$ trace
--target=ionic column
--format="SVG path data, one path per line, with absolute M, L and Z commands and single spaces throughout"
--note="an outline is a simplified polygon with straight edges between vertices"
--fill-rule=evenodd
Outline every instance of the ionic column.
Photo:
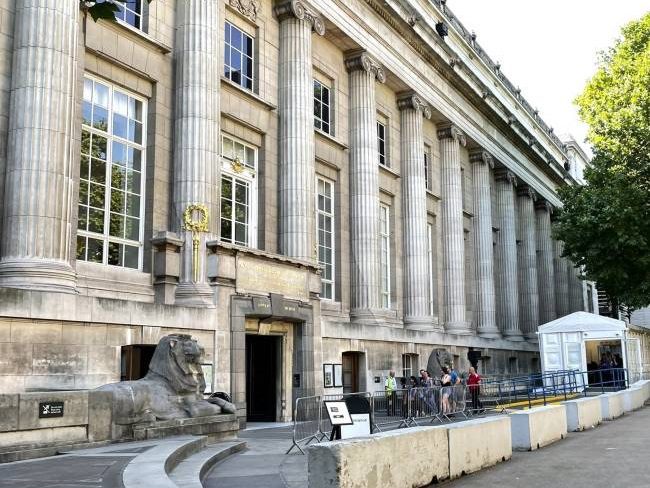
M 177 3 L 176 19 L 176 40 L 174 49 L 176 80 L 174 147 L 173 226 L 182 241 L 180 278 L 176 293 L 176 304 L 188 306 L 209 306 L 213 304 L 213 292 L 207 281 L 206 254 L 206 241 L 211 240 L 217 234 L 219 182 L 219 136 L 220 130 L 219 77 L 214 74 L 219 72 L 219 33 L 221 28 L 218 16 L 219 8 L 216 2 L 200 0 L 187 0 Z M 206 207 L 208 215 L 208 228 L 195 234 L 200 239 L 196 250 L 193 245 L 193 233 L 186 228 L 188 221 L 200 222 L 200 210 L 185 214 L 189 206 L 198 204 Z
M 477 333 L 484 337 L 499 338 L 500 334 L 496 322 L 496 305 L 494 277 L 493 239 L 492 230 L 492 215 L 490 185 L 490 168 L 494 168 L 494 163 L 490 154 L 486 151 L 478 150 L 470 154 L 470 162 L 472 166 L 474 201 L 474 237 L 476 253 L 476 274 L 478 294 L 477 299 Z
M 314 147 L 312 49 L 312 30 L 322 36 L 325 31 L 324 23 L 318 14 L 303 2 L 298 0 L 284 0 L 275 6 L 275 13 L 280 23 L 279 102 L 278 112 L 279 116 L 280 224 L 280 250 L 283 255 L 305 260 L 312 260 L 316 259 L 314 211 Z
M 346 60 L 346 67 L 349 73 L 349 139 L 350 183 L 351 313 L 360 318 L 367 311 L 379 308 L 380 280 L 378 238 L 379 226 L 379 179 L 375 92 L 375 82 L 385 83 L 385 72 L 378 62 L 364 52 L 353 55 Z
M 433 327 L 429 300 L 430 279 L 428 273 L 427 207 L 424 162 L 423 117 L 431 118 L 431 110 L 418 95 L 411 93 L 398 99 L 398 106 L 401 111 L 401 153 L 403 200 L 405 277 L 404 320 L 406 326 L 414 326 Z
M 470 324 L 466 321 L 464 241 L 460 152 L 460 147 L 466 145 L 466 137 L 456 126 L 452 125 L 438 130 L 437 134 L 440 141 L 442 198 L 441 202 L 442 224 L 443 266 L 443 285 L 445 324 L 445 330 L 452 333 L 471 334 Z
M 517 255 L 515 201 L 514 187 L 516 183 L 516 178 L 513 173 L 505 169 L 500 169 L 495 172 L 496 188 L 496 210 L 499 229 L 499 237 L 496 250 L 497 278 L 497 309 L 500 322 L 499 326 L 503 336 L 511 340 L 524 340 L 519 325 Z
M 557 317 L 555 305 L 555 287 L 553 243 L 551 233 L 551 216 L 553 208 L 549 202 L 544 200 L 540 200 L 535 205 L 537 248 L 537 267 L 538 283 L 539 305 L 539 318 L 540 324 L 544 324 L 553 320 Z
M 72 244 L 71 214 L 77 155 L 74 142 L 76 122 L 75 112 L 76 100 L 82 95 L 77 92 L 77 44 L 79 5 L 78 0 L 17 0 L 15 7 L 13 50 L 13 75 L 10 88 L 9 119 L 4 200 L 4 213 L 0 252 L 0 286 L 74 293 L 76 288 L 76 275 L 70 263 L 75 248 Z
M 564 249 L 564 242 L 555 240 L 553 243 L 554 253 L 553 258 L 555 285 L 555 302 L 557 317 L 562 317 L 570 313 L 569 306 L 568 266 L 567 258 L 561 257 Z
M 521 242 L 519 252 L 519 300 L 520 310 L 519 314 L 522 332 L 527 340 L 537 340 L 535 333 L 539 324 L 539 302 L 537 282 L 536 240 L 535 227 L 536 223 L 534 205 L 536 198 L 536 192 L 527 185 L 521 185 L 517 191 L 517 202 L 518 220 L 520 227 Z

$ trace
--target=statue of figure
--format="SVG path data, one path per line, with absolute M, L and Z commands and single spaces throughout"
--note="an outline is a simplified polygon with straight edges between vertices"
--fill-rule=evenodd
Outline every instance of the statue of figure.
M 445 366 L 448 368 L 451 368 L 453 361 L 453 355 L 449 353 L 446 349 L 438 348 L 432 351 L 429 357 L 427 365 L 427 370 L 432 377 L 437 378 L 441 378 L 442 374 L 442 367 Z
M 233 404 L 220 399 L 215 399 L 210 402 L 204 400 L 203 395 L 206 386 L 200 360 L 205 350 L 189 334 L 172 334 L 162 338 L 156 348 L 149 366 L 149 370 L 145 377 L 139 380 L 114 383 L 101 386 L 98 390 L 113 392 L 114 416 L 115 423 L 125 425 L 141 422 L 210 416 L 225 413 L 235 413 L 236 409 Z

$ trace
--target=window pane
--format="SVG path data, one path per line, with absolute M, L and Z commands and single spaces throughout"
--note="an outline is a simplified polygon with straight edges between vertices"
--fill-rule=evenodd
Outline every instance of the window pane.
M 101 83 L 95 82 L 94 85 L 94 93 L 93 100 L 94 104 L 108 109 L 109 92 L 109 88 Z
M 141 171 L 142 163 L 142 150 L 135 148 L 129 148 L 128 153 L 127 166 L 134 169 L 134 170 Z
M 88 182 L 84 180 L 80 181 L 79 190 L 79 203 L 87 204 L 88 202 Z
M 108 110 L 99 106 L 95 105 L 93 112 L 93 121 L 92 125 L 96 128 L 103 131 L 108 131 Z
M 141 177 L 140 173 L 136 171 L 128 170 L 127 173 L 127 183 L 126 187 L 127 191 L 139 194 L 141 187 Z
M 123 190 L 125 188 L 126 178 L 126 169 L 120 166 L 116 165 L 112 165 L 111 172 L 111 187 L 117 189 Z
M 247 226 L 244 224 L 240 223 L 236 223 L 235 226 L 235 241 L 240 244 L 246 245 L 248 240 L 247 235 Z
M 96 239 L 88 238 L 87 243 L 87 261 L 101 263 L 103 262 L 103 241 Z
M 87 207 L 83 205 L 79 205 L 78 208 L 78 228 L 84 230 L 88 229 L 87 228 L 88 222 L 88 209 Z
M 112 161 L 123 166 L 126 165 L 127 149 L 125 145 L 121 143 L 117 142 L 113 142 L 112 147 Z
M 83 236 L 77 236 L 77 249 L 76 258 L 79 260 L 86 260 L 86 240 L 87 238 Z
M 115 90 L 113 98 L 113 111 L 117 114 L 123 115 L 125 118 L 128 117 L 128 109 L 129 97 L 126 95 Z
M 112 265 L 121 266 L 122 262 L 121 255 L 121 245 L 113 242 L 109 242 L 108 251 L 108 264 Z
M 130 217 L 126 217 L 125 226 L 125 238 L 134 241 L 140 241 L 140 223 L 139 219 Z
M 139 265 L 138 261 L 139 259 L 139 248 L 134 246 L 124 245 L 123 250 L 124 248 L 124 267 L 132 268 L 137 269 Z
M 124 213 L 125 209 L 125 196 L 124 192 L 117 190 L 113 190 L 111 196 L 111 206 L 110 208 L 112 212 Z
M 106 160 L 107 156 L 107 139 L 104 137 L 96 135 L 93 135 L 91 141 L 91 156 L 104 160 Z
M 82 105 L 82 123 L 87 125 L 91 125 L 92 117 L 92 106 L 90 102 L 84 101 Z
M 231 220 L 222 219 L 221 222 L 221 239 L 228 242 L 231 242 L 232 236 L 232 225 Z
M 126 211 L 127 215 L 135 217 L 140 217 L 140 196 L 128 194 L 127 198 L 126 207 Z
M 122 238 L 124 237 L 124 216 L 119 214 L 111 213 L 110 216 L 110 228 L 109 232 L 111 236 Z
M 103 209 L 105 205 L 105 194 L 106 190 L 103 185 L 94 184 L 90 184 L 89 195 L 89 205 L 98 208 Z
M 113 132 L 115 136 L 127 139 L 128 131 L 128 121 L 126 117 L 121 115 L 115 114 L 113 118 Z

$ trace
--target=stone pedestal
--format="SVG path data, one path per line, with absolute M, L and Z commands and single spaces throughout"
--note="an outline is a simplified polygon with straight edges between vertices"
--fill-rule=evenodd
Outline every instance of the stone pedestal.
M 280 23 L 280 60 L 278 76 L 279 86 L 279 134 L 280 212 L 280 252 L 286 256 L 313 261 L 317 259 L 315 242 L 314 201 L 315 170 L 314 165 L 314 135 L 312 55 L 312 30 L 323 36 L 325 28 L 320 16 L 300 1 L 282 1 L 275 6 L 275 13 Z
M 375 91 L 375 82 L 385 83 L 385 74 L 380 64 L 366 53 L 362 52 L 354 54 L 346 60 L 346 67 L 349 73 L 350 97 L 349 101 L 350 167 L 350 229 L 351 249 L 350 264 L 351 286 L 351 314 L 362 317 L 379 308 L 380 302 L 380 268 L 378 236 L 379 230 L 379 180 Z
M 537 340 L 536 331 L 539 324 L 539 305 L 537 275 L 536 240 L 535 225 L 536 226 L 534 204 L 537 197 L 533 189 L 526 185 L 520 185 L 517 191 L 517 202 L 518 220 L 520 231 L 521 243 L 518 249 L 519 273 L 519 317 L 523 334 L 527 340 Z
M 553 256 L 553 243 L 551 235 L 551 214 L 554 208 L 546 201 L 538 201 L 535 207 L 536 223 L 537 251 L 538 288 L 539 300 L 539 318 L 540 324 L 544 324 L 553 320 L 557 317 L 555 307 L 555 280 Z
M 0 252 L 0 286 L 74 293 L 76 289 L 76 276 L 71 264 L 74 249 L 71 225 L 71 210 L 74 206 L 74 179 L 78 177 L 77 166 L 78 155 L 74 144 L 77 73 L 77 57 L 79 4 L 77 0 L 40 1 L 28 0 L 16 0 L 13 47 L 13 73 L 10 96 L 7 160 Z
M 404 322 L 406 326 L 421 328 L 433 328 L 430 303 L 429 302 L 431 280 L 429 274 L 428 255 L 426 181 L 424 167 L 424 145 L 422 123 L 422 117 L 431 118 L 431 110 L 418 95 L 411 93 L 398 98 L 398 106 L 401 111 L 401 153 L 402 175 L 405 272 Z
M 214 306 L 213 292 L 207 280 L 206 269 L 206 242 L 217 234 L 218 218 L 218 196 L 220 192 L 219 149 L 220 120 L 219 97 L 220 72 L 219 57 L 220 47 L 219 36 L 222 26 L 219 19 L 219 4 L 201 0 L 185 0 L 177 3 L 176 38 L 174 53 L 176 60 L 176 87 L 174 139 L 173 226 L 182 241 L 179 284 L 176 290 L 176 304 L 187 306 Z M 192 232 L 186 229 L 184 214 L 189 205 L 203 204 L 208 210 L 208 232 L 198 232 L 199 243 L 198 250 L 194 250 Z M 192 219 L 199 219 L 198 212 L 193 212 Z M 195 274 L 195 260 L 198 270 Z
M 474 239 L 476 254 L 476 276 L 478 293 L 477 298 L 477 333 L 484 337 L 497 338 L 501 336 L 496 323 L 496 303 L 494 277 L 493 239 L 492 222 L 492 215 L 490 187 L 490 170 L 494 165 L 491 155 L 485 151 L 480 150 L 470 153 L 470 161 L 472 165 L 474 201 Z
M 438 137 L 440 141 L 442 198 L 441 203 L 442 223 L 443 283 L 445 330 L 452 333 L 463 334 L 471 334 L 470 324 L 466 320 L 465 279 L 465 265 L 461 170 L 460 157 L 460 147 L 466 145 L 466 137 L 456 126 L 452 125 L 438 129 Z
M 496 250 L 497 282 L 497 310 L 500 330 L 503 336 L 512 340 L 524 340 L 519 326 L 518 287 L 517 264 L 517 247 L 515 227 L 514 185 L 516 185 L 516 179 L 513 173 L 505 169 L 500 169 L 495 172 L 496 186 L 496 208 L 499 230 L 499 236 Z

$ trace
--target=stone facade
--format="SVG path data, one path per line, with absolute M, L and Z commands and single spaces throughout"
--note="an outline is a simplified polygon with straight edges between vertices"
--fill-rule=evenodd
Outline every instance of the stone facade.
M 117 23 L 94 22 L 80 11 L 78 0 L 60 0 L 55 10 L 44 0 L 18 0 L 0 5 L 0 207 L 0 392 L 92 388 L 121 378 L 129 368 L 125 346 L 150 346 L 170 332 L 192 333 L 206 350 L 205 368 L 213 390 L 231 392 L 241 418 L 247 414 L 247 338 L 254 334 L 280 337 L 276 419 L 289 420 L 297 396 L 343 391 L 341 386 L 324 388 L 323 364 L 342 364 L 345 388 L 375 390 L 389 370 L 415 375 L 435 347 L 448 348 L 460 370 L 468 367 L 467 351 L 480 351 L 483 374 L 523 373 L 539 367 L 535 330 L 540 321 L 584 308 L 582 283 L 549 235 L 550 211 L 559 204 L 556 188 L 576 182 L 564 168 L 568 151 L 442 2 L 361 0 L 141 1 Z M 450 33 L 443 38 L 430 26 L 447 23 Z

